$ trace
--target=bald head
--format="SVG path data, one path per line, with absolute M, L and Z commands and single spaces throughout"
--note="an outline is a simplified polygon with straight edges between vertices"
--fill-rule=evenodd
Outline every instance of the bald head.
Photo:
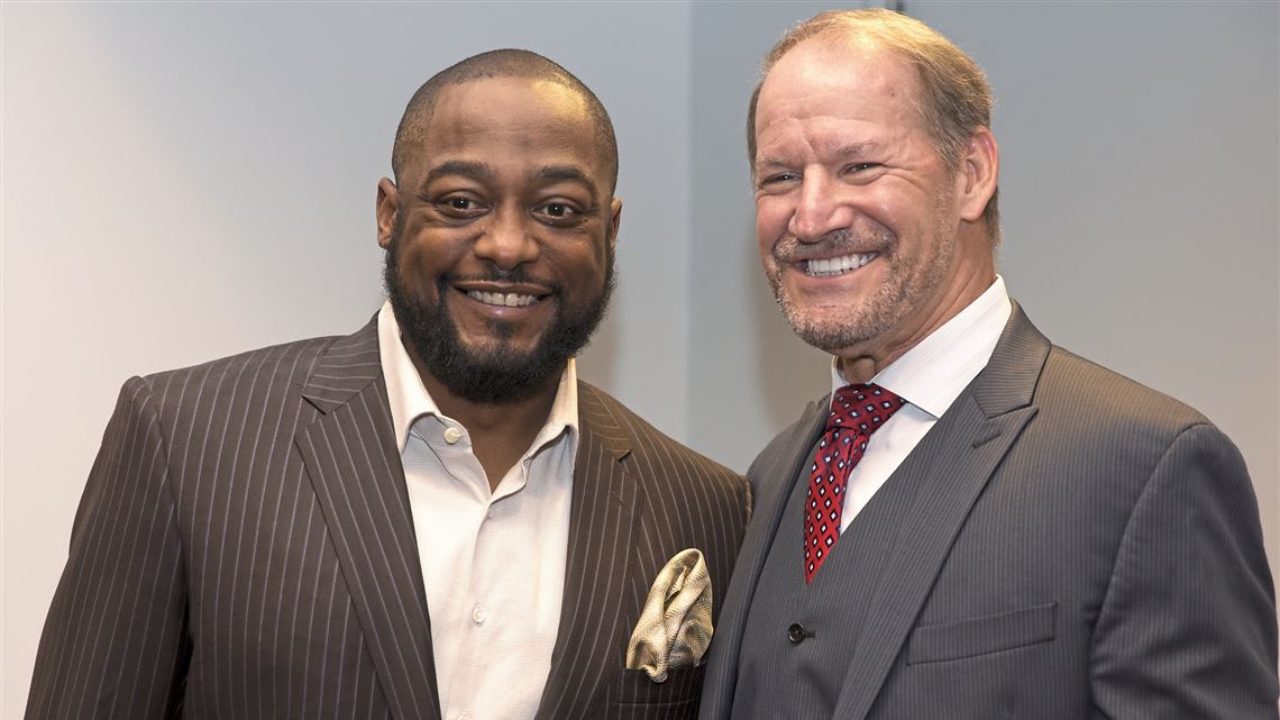
M 403 114 L 396 134 L 392 156 L 392 169 L 398 184 L 414 154 L 423 150 L 426 133 L 438 96 L 444 88 L 479 80 L 495 78 L 517 78 L 555 83 L 570 89 L 581 96 L 596 127 L 595 136 L 606 170 L 607 187 L 612 191 L 616 184 L 618 161 L 617 145 L 613 127 L 607 111 L 592 91 L 568 70 L 547 58 L 531 51 L 515 49 L 501 49 L 482 53 L 465 59 L 432 76 L 412 96 Z

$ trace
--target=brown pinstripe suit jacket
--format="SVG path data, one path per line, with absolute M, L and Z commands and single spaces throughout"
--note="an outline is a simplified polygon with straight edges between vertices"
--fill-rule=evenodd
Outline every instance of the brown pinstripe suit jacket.
M 125 383 L 76 516 L 69 559 L 44 628 L 27 709 L 27 718 L 439 718 L 426 600 L 409 507 L 379 361 L 375 322 L 350 336 L 297 342 Z M 689 546 L 704 550 L 716 589 L 726 588 L 746 522 L 750 493 L 743 478 L 670 440 L 601 391 L 580 385 L 580 446 L 575 468 L 567 575 L 561 623 L 538 720 L 692 718 L 696 713 L 702 668 L 675 673 L 664 685 L 653 684 L 639 671 L 623 671 L 625 645 L 654 575 L 670 556 Z

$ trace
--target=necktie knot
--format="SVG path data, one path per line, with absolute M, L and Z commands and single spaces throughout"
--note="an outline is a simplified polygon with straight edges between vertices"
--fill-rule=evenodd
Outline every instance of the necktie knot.
M 891 391 L 873 384 L 852 384 L 841 387 L 834 394 L 826 427 L 828 431 L 838 429 L 852 429 L 868 437 L 905 404 L 904 400 Z

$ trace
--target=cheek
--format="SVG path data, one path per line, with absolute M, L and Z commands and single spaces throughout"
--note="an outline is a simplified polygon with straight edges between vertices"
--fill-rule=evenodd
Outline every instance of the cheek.
M 772 197 L 763 197 L 756 201 L 756 233 L 758 248 L 763 260 L 771 256 L 774 245 L 786 234 L 790 215 L 789 205 L 782 198 Z
M 542 248 L 542 259 L 551 262 L 542 266 L 542 270 L 530 270 L 536 275 L 540 272 L 544 273 L 551 267 L 560 267 L 561 281 L 592 287 L 603 285 L 612 254 L 606 244 L 606 239 L 594 238 L 577 238 L 566 244 L 550 243 Z
M 917 233 L 936 224 L 948 203 L 950 182 L 940 178 L 932 179 L 926 177 L 912 182 L 897 177 L 880 183 L 862 199 L 861 206 L 864 213 L 886 227 L 906 233 Z
M 399 243 L 397 262 L 399 276 L 402 283 L 424 297 L 435 297 L 436 284 L 440 277 L 449 270 L 451 263 L 442 247 L 433 244 L 421 236 Z
M 864 197 L 859 205 L 860 215 L 880 225 L 889 226 L 897 224 L 898 204 L 892 193 L 872 193 Z
M 591 238 L 582 240 L 580 248 L 574 253 L 575 263 L 584 268 L 590 268 L 590 272 L 597 272 L 602 273 L 609 261 L 612 253 L 607 245 L 607 241 L 599 238 Z
M 757 250 L 760 262 L 766 272 L 772 273 L 777 265 L 774 255 L 774 248 L 776 244 L 776 236 L 768 232 L 757 221 Z

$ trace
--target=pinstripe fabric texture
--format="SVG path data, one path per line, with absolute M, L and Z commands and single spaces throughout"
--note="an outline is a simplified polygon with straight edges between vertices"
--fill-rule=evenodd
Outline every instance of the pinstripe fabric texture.
M 379 365 L 375 327 L 372 323 L 350 337 L 301 341 L 125 383 L 77 512 L 68 561 L 42 635 L 26 716 L 30 718 L 439 718 L 429 619 L 408 501 Z M 687 546 L 703 549 L 718 589 L 726 585 L 748 512 L 749 490 L 742 478 L 677 444 L 592 386 L 580 384 L 581 445 L 576 464 L 564 609 L 551 672 L 538 718 L 694 718 L 703 670 L 699 667 L 662 685 L 638 683 L 624 668 L 625 645 L 650 581 L 669 557 Z
M 864 598 L 866 612 L 857 627 L 839 626 L 840 612 L 804 619 L 816 636 L 784 648 L 774 676 L 753 676 L 753 693 L 795 694 L 796 717 L 845 720 L 939 718 L 1075 720 L 1102 718 L 1277 718 L 1275 591 L 1262 547 L 1257 505 L 1242 458 L 1227 438 L 1192 409 L 1051 345 L 1016 307 L 990 362 L 892 476 L 884 489 L 918 486 L 892 532 L 865 533 L 840 552 L 883 556 L 886 569 L 876 579 L 826 566 L 827 595 Z M 812 404 L 800 420 L 766 447 L 749 472 L 759 502 L 742 550 L 712 652 L 701 712 L 703 720 L 752 720 L 755 708 L 733 704 L 741 694 L 744 636 L 782 630 L 748 621 L 788 613 L 787 593 L 763 592 L 760 584 L 771 548 L 778 541 L 785 507 L 821 427 L 826 404 Z M 844 668 L 802 690 L 783 673 L 790 664 L 839 658 Z

